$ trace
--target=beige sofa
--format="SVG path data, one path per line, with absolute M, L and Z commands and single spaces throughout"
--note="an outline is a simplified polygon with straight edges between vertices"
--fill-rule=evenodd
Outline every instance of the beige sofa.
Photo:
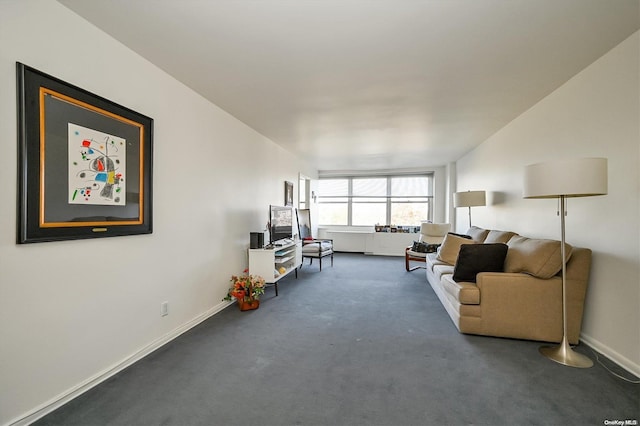
M 552 240 L 532 239 L 520 236 L 516 233 L 471 227 L 466 234 L 472 238 L 466 241 L 452 234 L 448 234 L 438 253 L 428 253 L 426 271 L 427 279 L 459 331 L 463 333 L 552 342 L 560 342 L 563 336 L 562 313 L 562 290 L 560 242 Z M 591 262 L 591 249 L 572 247 L 566 244 L 567 268 L 567 299 L 568 339 L 571 344 L 578 344 L 586 292 Z M 457 261 L 461 246 L 465 244 L 492 244 L 497 247 L 501 243 L 507 245 L 504 272 L 480 272 L 475 276 L 476 282 L 454 280 L 454 272 L 462 270 L 464 265 Z M 462 250 L 469 252 L 468 248 Z

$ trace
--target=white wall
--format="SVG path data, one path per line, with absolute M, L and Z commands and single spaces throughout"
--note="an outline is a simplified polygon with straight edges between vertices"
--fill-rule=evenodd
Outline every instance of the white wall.
M 640 303 L 640 176 L 640 133 L 639 34 L 636 33 L 566 83 L 457 162 L 457 190 L 484 189 L 488 191 L 488 206 L 472 208 L 473 224 L 481 227 L 515 231 L 526 236 L 560 239 L 560 229 L 555 200 L 522 199 L 523 173 L 525 165 L 557 158 L 608 157 L 609 175 L 609 193 L 605 196 L 569 199 L 566 232 L 567 243 L 593 249 L 593 263 L 587 297 L 583 328 L 583 339 L 636 374 L 640 374 L 640 317 L 638 307 Z M 464 231 L 467 227 L 466 209 L 457 209 L 457 231 Z
M 295 182 L 296 203 L 298 172 L 314 178 L 318 172 L 212 104 L 53 0 L 3 0 L 0 6 L 0 171 L 3 193 L 0 205 L 0 394 L 0 425 L 34 418 L 25 417 L 79 387 L 89 385 L 226 306 L 223 302 L 230 275 L 240 273 L 247 265 L 248 232 L 264 229 L 269 204 L 284 203 L 284 180 Z M 16 60 L 152 117 L 155 121 L 154 156 L 154 231 L 152 235 L 15 245 L 17 155 L 15 69 Z M 97 252 L 106 259 L 110 274 L 91 274 Z M 160 302 L 169 301 L 169 317 L 160 317 Z

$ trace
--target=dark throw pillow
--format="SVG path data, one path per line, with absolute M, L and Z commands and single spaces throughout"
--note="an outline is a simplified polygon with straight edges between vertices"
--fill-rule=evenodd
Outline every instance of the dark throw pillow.
M 463 238 L 468 239 L 474 239 L 470 236 L 465 234 L 461 234 L 452 232 L 448 232 L 448 234 Z
M 412 251 L 420 253 L 432 253 L 437 251 L 437 248 L 441 245 L 439 244 L 429 244 L 424 242 L 414 241 L 412 247 Z
M 499 243 L 492 243 L 490 244 L 469 244 L 461 246 L 454 269 L 453 280 L 457 282 L 476 282 L 476 275 L 480 272 L 504 272 L 504 264 L 508 248 L 507 244 Z
M 435 253 L 441 245 L 442 244 L 427 244 L 426 251 L 426 253 Z

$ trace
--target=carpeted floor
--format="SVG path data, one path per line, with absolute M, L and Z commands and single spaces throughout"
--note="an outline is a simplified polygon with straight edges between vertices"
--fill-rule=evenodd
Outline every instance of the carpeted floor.
M 269 287 L 257 311 L 242 312 L 231 306 L 116 376 L 40 420 L 37 425 L 455 425 L 603 425 L 608 420 L 640 419 L 640 387 L 616 378 L 598 364 L 589 370 L 562 366 L 538 355 L 539 343 L 459 334 L 420 270 L 405 272 L 403 258 L 337 253 L 333 269 L 327 261 L 319 273 L 317 264 L 303 266 L 298 279 L 290 276 L 280 282 L 278 298 Z M 594 352 L 582 345 L 575 349 L 593 358 Z

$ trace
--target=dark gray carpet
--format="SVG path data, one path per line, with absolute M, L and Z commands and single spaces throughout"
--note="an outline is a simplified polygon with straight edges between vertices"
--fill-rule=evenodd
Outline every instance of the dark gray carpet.
M 338 253 L 332 269 L 326 261 L 319 273 L 317 263 L 304 265 L 297 280 L 292 276 L 280 282 L 278 298 L 269 287 L 257 311 L 240 312 L 234 304 L 138 363 L 40 420 L 37 425 L 466 425 L 603 425 L 606 420 L 640 419 L 640 387 L 617 379 L 598 364 L 589 370 L 562 366 L 539 355 L 537 342 L 464 335 L 459 334 L 427 282 L 423 270 L 406 273 L 403 258 Z M 575 349 L 594 358 L 592 351 L 583 345 Z

